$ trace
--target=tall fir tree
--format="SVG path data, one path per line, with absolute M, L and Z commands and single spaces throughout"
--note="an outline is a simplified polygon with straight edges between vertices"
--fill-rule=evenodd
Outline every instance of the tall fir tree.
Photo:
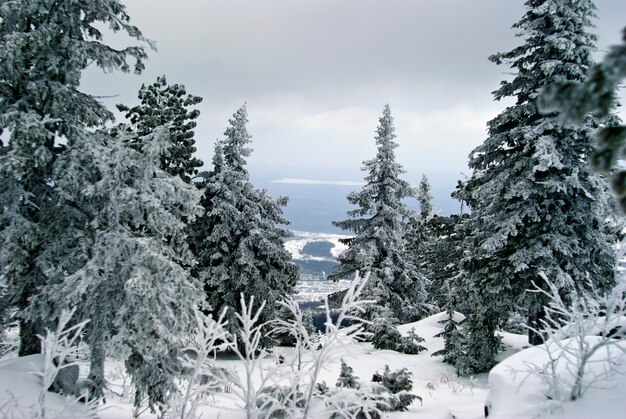
M 426 257 L 426 253 L 432 244 L 433 237 L 430 228 L 430 221 L 433 217 L 432 196 L 430 192 L 431 188 L 427 177 L 423 174 L 417 190 L 416 198 L 419 204 L 420 208 L 419 216 L 411 217 L 409 223 L 406 233 L 407 249 L 414 263 L 418 269 L 431 283 L 431 279 L 427 273 L 429 266 L 429 262 Z M 429 294 L 428 300 L 432 300 Z
M 186 93 L 185 85 L 177 84 L 169 85 L 165 76 L 160 76 L 152 85 L 142 85 L 138 94 L 140 104 L 131 108 L 121 104 L 117 105 L 118 110 L 123 112 L 132 125 L 132 131 L 135 135 L 134 145 L 139 149 L 141 148 L 140 139 L 144 139 L 156 129 L 164 126 L 168 127 L 172 145 L 161 155 L 161 168 L 172 175 L 179 176 L 186 182 L 191 182 L 192 178 L 198 174 L 198 168 L 204 164 L 201 160 L 192 155 L 196 150 L 193 130 L 196 126 L 196 120 L 200 113 L 197 109 L 189 110 L 188 108 L 201 102 L 203 98 Z
M 468 218 L 469 214 L 461 215 L 454 214 L 447 216 L 433 215 L 426 224 L 427 239 L 421 247 L 419 252 L 416 256 L 418 267 L 424 275 L 429 279 L 428 290 L 429 303 L 441 310 L 449 305 L 448 289 L 451 288 L 456 297 L 454 309 L 461 312 L 466 312 L 469 307 L 467 299 L 461 295 L 464 291 L 461 283 L 459 283 L 460 262 L 463 258 L 464 250 L 462 233 L 458 227 Z
M 464 355 L 457 366 L 464 372 L 486 371 L 493 365 L 499 342 L 495 332 L 510 312 L 513 304 L 520 302 L 528 309 L 529 325 L 539 329 L 546 301 L 537 293 L 526 293 L 535 284 L 542 286 L 539 273 L 543 272 L 566 294 L 568 290 L 584 287 L 589 279 L 597 288 L 607 288 L 612 284 L 615 259 L 614 242 L 605 223 L 607 211 L 605 182 L 588 168 L 587 160 L 592 150 L 592 132 L 599 122 L 589 117 L 581 127 L 564 127 L 555 114 L 540 114 L 537 109 L 537 98 L 541 89 L 552 82 L 583 79 L 590 64 L 595 38 L 588 31 L 595 8 L 591 0 L 526 0 L 526 14 L 515 26 L 525 42 L 510 52 L 493 55 L 489 59 L 498 64 L 507 64 L 517 72 L 511 81 L 504 81 L 494 94 L 495 100 L 513 96 L 517 101 L 488 123 L 488 139 L 470 154 L 469 166 L 474 171 L 463 192 L 472 207 L 471 217 L 464 226 L 469 254 L 463 261 L 464 279 L 472 297 L 472 310 L 466 322 Z M 531 332 L 528 340 L 533 344 L 541 342 L 541 336 Z
M 376 136 L 377 154 L 373 159 L 365 161 L 363 170 L 367 172 L 365 178 L 366 184 L 360 191 L 351 193 L 347 197 L 348 201 L 358 207 L 348 212 L 349 219 L 342 221 L 334 221 L 333 224 L 345 230 L 352 230 L 356 236 L 344 241 L 349 247 L 338 257 L 339 267 L 327 278 L 334 280 L 344 278 L 356 272 L 363 274 L 370 272 L 369 280 L 363 293 L 364 298 L 373 299 L 378 302 L 370 307 L 366 315 L 372 318 L 381 313 L 389 313 L 400 321 L 414 321 L 427 313 L 425 288 L 426 280 L 418 271 L 412 261 L 407 248 L 406 235 L 410 218 L 415 218 L 414 213 L 405 205 L 404 198 L 415 197 L 415 191 L 408 183 L 400 178 L 404 171 L 401 165 L 397 163 L 394 150 L 398 146 L 395 142 L 395 129 L 389 105 L 386 105 L 380 118 Z
M 41 331 L 42 319 L 36 315 L 30 320 L 24 315 L 39 288 L 45 285 L 47 276 L 37 260 L 55 239 L 49 236 L 46 222 L 53 219 L 49 213 L 57 200 L 53 167 L 58 156 L 81 137 L 81 132 L 112 118 L 111 114 L 92 97 L 78 90 L 82 70 L 92 63 L 106 71 L 119 70 L 128 72 L 131 68 L 127 61 L 134 58 L 134 72 L 141 72 L 146 55 L 143 47 L 132 47 L 116 50 L 103 42 L 99 25 L 104 24 L 116 32 L 121 31 L 141 42 L 146 41 L 139 30 L 130 24 L 124 7 L 118 0 L 97 0 L 88 2 L 40 0 L 17 0 L 0 4 L 0 79 L 0 129 L 8 139 L 0 155 L 0 267 L 8 286 L 5 296 L 9 304 L 16 308 L 20 317 L 20 355 L 40 352 L 39 341 L 36 335 Z
M 284 218 L 282 208 L 288 203 L 286 198 L 273 199 L 263 190 L 256 189 L 250 182 L 246 159 L 252 151 L 248 146 L 252 139 L 247 130 L 247 109 L 244 105 L 233 116 L 222 140 L 217 142 L 213 159 L 213 170 L 206 175 L 204 182 L 204 194 L 201 201 L 205 213 L 191 228 L 191 248 L 199 261 L 193 273 L 204 285 L 207 303 L 214 314 L 220 313 L 224 308 L 228 308 L 229 327 L 232 332 L 238 332 L 235 315 L 240 309 L 240 294 L 254 296 L 257 302 L 266 301 L 266 307 L 262 314 L 261 323 L 274 318 L 277 300 L 292 293 L 298 276 L 298 269 L 284 247 L 284 240 L 291 232 L 279 226 L 289 222 Z
M 420 207 L 420 218 L 426 223 L 433 214 L 433 208 L 432 203 L 433 197 L 431 193 L 431 186 L 429 180 L 426 175 L 422 175 L 422 178 L 419 185 L 417 193 L 417 199 L 419 203 Z
M 590 113 L 598 117 L 615 119 L 597 131 L 596 135 L 598 148 L 592 156 L 591 161 L 593 167 L 603 173 L 612 175 L 611 183 L 622 211 L 626 212 L 626 170 L 619 168 L 618 162 L 626 157 L 626 125 L 621 121 L 616 120 L 612 114 L 617 104 L 616 91 L 626 78 L 626 26 L 623 30 L 622 44 L 612 45 L 603 60 L 590 68 L 584 82 L 572 81 L 561 81 L 549 86 L 543 91 L 539 104 L 543 111 L 558 111 L 561 119 L 566 123 L 575 124 L 585 121 L 586 117 Z
M 160 169 L 162 153 L 172 146 L 169 127 L 158 128 L 141 140 L 141 150 L 136 149 L 136 137 L 123 125 L 111 133 L 106 131 L 89 133 L 59 158 L 60 172 L 58 178 L 59 208 L 78 208 L 88 221 L 82 230 L 75 228 L 69 231 L 75 235 L 72 248 L 86 249 L 69 252 L 58 251 L 53 256 L 57 266 L 50 262 L 51 281 L 39 296 L 54 316 L 68 304 L 79 307 L 79 316 L 90 319 L 86 338 L 90 347 L 90 369 L 88 377 L 93 384 L 92 397 L 100 397 L 105 384 L 104 363 L 109 347 L 126 356 L 126 367 L 135 387 L 137 405 L 147 398 L 150 407 L 165 408 L 173 394 L 178 391 L 174 381 L 181 371 L 177 350 L 177 339 L 194 327 L 193 310 L 202 303 L 202 286 L 190 276 L 188 265 L 194 261 L 187 244 L 187 222 L 200 213 L 200 193 L 197 188 Z

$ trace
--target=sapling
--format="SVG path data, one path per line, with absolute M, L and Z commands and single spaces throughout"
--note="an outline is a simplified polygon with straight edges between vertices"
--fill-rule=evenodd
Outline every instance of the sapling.
M 573 401 L 582 397 L 587 389 L 610 379 L 617 374 L 619 365 L 623 362 L 626 349 L 623 339 L 626 328 L 626 278 L 623 274 L 614 288 L 604 295 L 596 291 L 572 291 L 568 298 L 568 303 L 564 300 L 555 284 L 548 280 L 547 276 L 541 272 L 540 276 L 547 285 L 547 290 L 537 288 L 534 292 L 541 293 L 550 299 L 549 305 L 545 307 L 546 317 L 542 324 L 542 330 L 538 331 L 547 336 L 546 343 L 542 347 L 548 355 L 548 361 L 542 365 L 527 363 L 527 374 L 537 376 L 548 386 L 549 396 L 556 401 L 567 399 Z M 601 368 L 590 368 L 592 364 L 603 363 Z
M 263 409 L 270 404 L 257 405 L 257 401 L 260 397 L 263 389 L 270 380 L 273 371 L 268 371 L 263 368 L 263 361 L 267 354 L 267 350 L 263 348 L 261 343 L 266 331 L 266 323 L 259 322 L 266 302 L 261 303 L 258 309 L 254 310 L 254 296 L 250 297 L 249 304 L 242 293 L 240 297 L 241 313 L 235 313 L 235 317 L 239 324 L 238 332 L 229 335 L 227 342 L 228 346 L 242 362 L 244 369 L 244 377 L 242 381 L 238 376 L 234 377 L 234 387 L 233 392 L 243 403 L 247 419 L 253 419 L 266 414 Z M 260 376 L 256 386 L 253 378 L 256 370 Z
M 226 314 L 225 308 L 217 320 L 215 320 L 196 308 L 195 313 L 196 327 L 196 335 L 183 350 L 179 360 L 187 373 L 184 395 L 178 403 L 175 410 L 180 419 L 196 418 L 199 401 L 203 395 L 216 391 L 227 378 L 223 371 L 213 366 L 210 361 L 214 358 L 216 351 L 224 349 L 228 338 Z
M 46 330 L 45 336 L 38 335 L 41 342 L 42 348 L 42 368 L 37 368 L 32 373 L 40 378 L 42 386 L 38 399 L 38 409 L 37 416 L 42 419 L 50 417 L 46 404 L 46 396 L 55 379 L 61 370 L 67 368 L 77 365 L 76 360 L 79 350 L 78 344 L 83 330 L 89 320 L 86 320 L 75 325 L 69 326 L 70 321 L 76 309 L 68 310 L 63 310 L 58 320 L 57 326 L 54 331 Z M 80 409 L 83 416 L 95 416 L 97 404 L 93 403 L 87 403 Z M 62 412 L 55 412 L 54 417 L 69 417 L 71 414 L 66 410 L 77 402 L 70 402 L 70 398 L 75 394 L 67 394 L 68 398 L 68 402 Z
M 359 297 L 365 286 L 369 275 L 362 277 L 357 275 L 344 295 L 340 308 L 334 312 L 336 316 L 334 321 L 327 297 L 325 300 L 325 329 L 323 334 L 319 337 L 308 330 L 302 313 L 298 305 L 293 299 L 284 300 L 279 304 L 291 313 L 291 319 L 281 319 L 276 322 L 274 330 L 281 333 L 286 333 L 294 337 L 295 342 L 295 354 L 289 363 L 291 370 L 289 377 L 292 389 L 294 389 L 294 400 L 299 392 L 303 400 L 303 408 L 298 416 L 304 418 L 309 417 L 312 402 L 315 395 L 325 397 L 319 391 L 318 380 L 322 369 L 337 357 L 339 347 L 344 346 L 348 343 L 363 339 L 370 334 L 364 331 L 364 326 L 367 322 L 358 315 L 364 313 L 366 306 L 375 301 L 369 300 L 361 300 Z M 289 406 L 294 413 L 297 406 Z

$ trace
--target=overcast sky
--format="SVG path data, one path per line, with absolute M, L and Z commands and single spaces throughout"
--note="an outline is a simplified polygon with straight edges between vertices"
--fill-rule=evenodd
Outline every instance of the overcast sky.
M 374 134 L 383 106 L 389 102 L 396 124 L 398 161 L 407 169 L 406 179 L 415 185 L 424 172 L 430 177 L 438 195 L 449 195 L 461 172 L 468 173 L 466 163 L 469 152 L 486 138 L 485 123 L 500 112 L 508 103 L 493 102 L 491 93 L 510 70 L 487 61 L 490 54 L 511 49 L 522 42 L 511 27 L 524 13 L 522 0 L 124 0 L 132 22 L 157 43 L 158 51 L 150 53 L 146 71 L 141 76 L 108 74 L 90 70 L 83 76 L 83 90 L 96 95 L 120 95 L 104 102 L 111 108 L 114 103 L 137 104 L 136 93 L 142 83 L 151 83 L 160 75 L 166 75 L 170 83 L 183 83 L 189 92 L 203 97 L 196 136 L 199 157 L 209 164 L 215 139 L 222 136 L 229 117 L 242 104 L 247 102 L 254 152 L 249 160 L 251 175 L 267 179 L 297 178 L 321 181 L 338 180 L 352 182 L 363 180 L 362 161 L 374 157 Z M 625 0 L 598 0 L 597 29 L 600 50 L 621 41 L 620 29 L 626 24 Z

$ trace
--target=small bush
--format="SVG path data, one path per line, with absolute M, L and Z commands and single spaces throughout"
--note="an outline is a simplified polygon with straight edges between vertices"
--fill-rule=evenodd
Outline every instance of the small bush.
M 417 335 L 412 328 L 407 336 L 402 336 L 395 326 L 393 319 L 383 318 L 378 318 L 372 324 L 371 329 L 373 346 L 377 349 L 387 349 L 396 351 L 407 354 L 417 354 L 428 349 L 418 343 L 425 340 Z
M 418 344 L 425 340 L 416 334 L 413 327 L 409 332 L 407 336 L 402 336 L 398 345 L 396 349 L 399 352 L 407 354 L 417 354 L 423 351 L 428 350 L 423 346 Z
M 304 395 L 300 392 L 295 393 L 291 387 L 287 386 L 269 386 L 261 389 L 256 399 L 256 406 L 261 412 L 265 412 L 264 417 L 271 418 L 284 418 L 289 416 L 289 413 L 285 407 L 288 406 L 293 405 L 298 408 L 302 409 L 305 405 Z
M 385 369 L 380 377 L 380 383 L 389 393 L 386 398 L 386 404 L 379 405 L 379 409 L 383 411 L 404 411 L 408 410 L 408 406 L 416 399 L 422 400 L 419 396 L 410 393 L 413 387 L 413 382 L 411 378 L 411 373 L 405 368 L 394 371 L 391 371 L 386 364 Z
M 353 368 L 347 365 L 343 359 L 341 359 L 341 368 L 339 377 L 336 383 L 336 387 L 340 387 L 357 389 L 361 388 L 358 381 L 358 377 L 354 376 Z

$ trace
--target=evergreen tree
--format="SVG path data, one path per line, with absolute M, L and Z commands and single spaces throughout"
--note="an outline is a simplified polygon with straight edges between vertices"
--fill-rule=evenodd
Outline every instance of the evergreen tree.
M 426 175 L 423 175 L 418 188 L 417 197 L 420 207 L 420 214 L 421 220 L 425 222 L 432 216 L 433 210 L 432 203 L 433 197 L 431 193 L 431 188 L 430 183 Z
M 432 216 L 433 216 L 431 188 L 427 177 L 423 175 L 417 191 L 417 199 L 420 206 L 420 212 L 419 217 L 411 217 L 409 220 L 409 225 L 406 233 L 407 247 L 409 253 L 413 259 L 414 263 L 423 275 L 424 274 L 430 281 L 430 277 L 425 272 L 428 266 L 428 262 L 425 257 L 425 253 L 431 244 L 432 238 L 429 229 L 429 223 Z
M 590 118 L 580 127 L 564 127 L 555 114 L 540 114 L 537 109 L 537 97 L 541 89 L 552 82 L 569 80 L 580 81 L 591 63 L 590 54 L 594 47 L 594 36 L 587 32 L 595 8 L 591 1 L 526 0 L 526 15 L 515 26 L 526 42 L 509 52 L 496 54 L 489 59 L 498 64 L 505 63 L 517 71 L 512 81 L 503 81 L 494 98 L 516 97 L 517 101 L 488 123 L 488 139 L 470 154 L 469 166 L 474 170 L 472 177 L 466 182 L 464 194 L 472 206 L 471 216 L 464 228 L 468 238 L 465 244 L 470 253 L 463 261 L 465 288 L 469 290 L 473 309 L 467 319 L 464 357 L 457 366 L 465 372 L 486 371 L 493 365 L 499 342 L 494 332 L 506 319 L 514 304 L 520 301 L 528 308 L 529 325 L 538 327 L 546 301 L 538 294 L 525 293 L 534 282 L 541 286 L 540 273 L 545 273 L 565 293 L 570 289 L 583 287 L 589 277 L 598 288 L 605 289 L 613 283 L 615 255 L 605 221 L 607 213 L 605 183 L 589 169 L 586 161 L 592 149 L 591 135 L 598 122 Z M 529 332 L 529 341 L 534 344 L 541 341 L 541 337 Z
M 346 364 L 342 358 L 341 363 L 340 374 L 336 383 L 336 387 L 340 387 L 358 389 L 360 388 L 360 383 L 359 385 L 358 378 L 354 374 L 353 368 Z
M 616 91 L 626 77 L 626 27 L 623 31 L 623 43 L 612 46 L 603 60 L 589 69 L 584 82 L 570 81 L 559 82 L 547 87 L 540 98 L 540 107 L 547 112 L 557 110 L 561 119 L 566 123 L 582 123 L 590 113 L 598 117 L 612 118 L 612 112 L 616 105 Z M 617 121 L 613 121 L 597 131 L 596 137 L 598 141 L 598 149 L 593 153 L 591 161 L 594 168 L 603 173 L 608 174 L 614 171 L 612 175 L 612 187 L 619 200 L 622 211 L 626 211 L 626 170 L 616 168 L 618 160 L 625 158 L 626 150 L 626 125 Z
M 0 4 L 0 79 L 0 131 L 7 134 L 8 142 L 0 144 L 0 265 L 8 286 L 6 297 L 9 303 L 18 309 L 20 317 L 20 355 L 40 352 L 39 341 L 36 335 L 41 331 L 41 317 L 36 315 L 29 320 L 24 313 L 40 287 L 46 284 L 46 276 L 38 262 L 39 257 L 55 239 L 47 235 L 46 220 L 51 220 L 49 213 L 57 198 L 53 176 L 53 167 L 58 156 L 69 146 L 79 139 L 82 130 L 99 125 L 113 116 L 94 99 L 78 90 L 81 71 L 92 63 L 107 71 L 115 70 L 130 71 L 129 59 L 135 59 L 134 71 L 141 72 L 146 55 L 142 47 L 132 47 L 116 50 L 103 43 L 99 25 L 104 24 L 114 31 L 122 31 L 141 42 L 146 41 L 139 30 L 130 24 L 123 6 L 116 0 L 97 0 L 88 2 L 40 0 L 17 0 Z
M 86 253 L 74 252 L 61 256 L 57 262 L 60 266 L 83 265 L 71 272 L 60 270 L 39 298 L 57 306 L 53 313 L 63 309 L 60 301 L 81 307 L 81 315 L 90 319 L 87 339 L 90 346 L 90 379 L 94 387 L 93 397 L 100 397 L 104 384 L 104 364 L 107 348 L 114 346 L 120 353 L 127 354 L 126 366 L 135 386 L 137 404 L 147 397 L 150 406 L 164 408 L 177 388 L 174 381 L 181 369 L 177 355 L 177 339 L 195 325 L 193 311 L 202 301 L 200 284 L 191 278 L 187 264 L 194 260 L 187 246 L 186 221 L 194 218 L 200 211 L 198 204 L 201 194 L 196 188 L 160 169 L 160 156 L 171 145 L 168 127 L 158 128 L 141 141 L 141 150 L 135 150 L 135 136 L 127 135 L 128 129 L 122 126 L 111 134 L 107 132 L 85 133 L 89 138 L 82 139 L 70 148 L 58 161 L 63 168 L 57 182 L 61 195 L 59 203 L 62 207 L 76 207 L 88 215 L 89 224 L 75 240 L 82 246 L 90 246 Z
M 283 218 L 282 208 L 288 201 L 283 197 L 274 200 L 263 190 L 258 190 L 251 184 L 246 166 L 246 159 L 252 151 L 248 146 L 251 138 L 246 127 L 248 121 L 246 107 L 242 106 L 233 116 L 225 133 L 225 138 L 216 144 L 212 171 L 207 174 L 204 181 L 204 194 L 201 201 L 205 213 L 192 228 L 191 247 L 198 261 L 194 274 L 203 283 L 207 301 L 212 313 L 220 313 L 224 308 L 228 308 L 229 326 L 232 332 L 236 332 L 237 322 L 234 316 L 240 309 L 240 293 L 252 296 L 258 301 L 266 301 L 266 307 L 259 322 L 273 319 L 277 300 L 292 293 L 299 272 L 282 242 L 290 233 L 278 225 L 289 223 Z
M 458 319 L 459 315 L 456 311 L 456 297 L 453 289 L 448 283 L 447 288 L 447 299 L 445 307 L 446 312 L 446 316 L 445 320 L 439 323 L 443 323 L 444 327 L 443 331 L 433 336 L 436 337 L 442 337 L 444 340 L 444 349 L 435 352 L 430 356 L 443 356 L 444 362 L 448 363 L 452 365 L 457 365 L 459 357 L 462 352 L 462 346 L 463 336 L 460 329 L 461 329 L 462 320 Z
M 348 202 L 359 207 L 348 212 L 349 219 L 342 221 L 334 221 L 333 224 L 345 230 L 350 230 L 356 233 L 354 237 L 344 241 L 349 246 L 338 258 L 339 266 L 328 278 L 334 280 L 343 278 L 356 272 L 371 272 L 366 288 L 363 292 L 365 298 L 376 300 L 376 304 L 369 307 L 366 316 L 373 318 L 389 309 L 393 317 L 403 321 L 415 321 L 427 312 L 425 291 L 426 281 L 413 264 L 407 250 L 406 235 L 409 219 L 414 216 L 402 199 L 415 196 L 415 192 L 408 183 L 399 177 L 405 172 L 395 158 L 395 129 L 389 105 L 385 105 L 378 129 L 376 138 L 377 152 L 375 158 L 364 162 L 363 170 L 367 172 L 365 179 L 366 183 L 362 190 L 348 195 Z
M 442 309 L 448 306 L 448 289 L 451 288 L 453 292 L 459 298 L 456 298 L 457 303 L 455 310 L 462 312 L 467 312 L 469 305 L 467 299 L 461 296 L 464 290 L 459 280 L 459 275 L 461 268 L 460 263 L 464 254 L 464 241 L 463 232 L 459 228 L 469 216 L 468 214 L 462 215 L 453 214 L 448 216 L 433 215 L 427 222 L 425 227 L 428 239 L 417 256 L 417 264 L 422 273 L 428 278 L 429 282 L 427 289 L 430 303 Z
M 196 126 L 196 120 L 200 113 L 197 109 L 189 111 L 188 108 L 201 102 L 203 98 L 187 94 L 184 85 L 176 84 L 168 85 L 165 76 L 161 76 L 150 86 L 142 85 L 138 94 L 141 104 L 132 108 L 122 105 L 117 105 L 118 110 L 125 112 L 125 116 L 133 124 L 132 131 L 136 136 L 133 143 L 139 149 L 141 145 L 139 140 L 146 137 L 159 127 L 168 126 L 172 146 L 164 152 L 161 158 L 161 168 L 172 175 L 181 177 L 184 181 L 189 183 L 198 172 L 198 168 L 202 166 L 203 162 L 192 155 L 196 151 L 193 130 Z

